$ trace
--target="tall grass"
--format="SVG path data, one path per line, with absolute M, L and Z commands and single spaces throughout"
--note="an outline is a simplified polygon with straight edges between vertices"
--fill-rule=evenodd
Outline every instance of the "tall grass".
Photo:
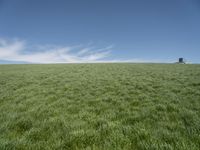
M 66 64 L 52 65 L 0 65 L 0 149 L 17 149 L 21 150 L 26 149 L 94 149 L 98 150 L 127 149 L 149 150 L 164 149 L 169 150 L 173 149 L 180 150 L 200 150 L 200 65 L 159 64 Z

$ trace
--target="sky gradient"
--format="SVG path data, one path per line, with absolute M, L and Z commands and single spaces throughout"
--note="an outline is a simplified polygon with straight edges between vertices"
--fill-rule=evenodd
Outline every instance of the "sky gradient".
M 179 57 L 183 57 L 189 62 L 196 63 L 200 63 L 200 1 L 198 0 L 106 0 L 0 0 L 0 63 L 22 63 L 26 62 L 33 63 L 56 63 L 93 62 L 175 62 Z

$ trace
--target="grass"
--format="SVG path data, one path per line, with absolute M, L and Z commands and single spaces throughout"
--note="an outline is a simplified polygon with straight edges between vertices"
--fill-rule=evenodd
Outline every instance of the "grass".
M 113 150 L 129 149 L 142 150 L 165 150 L 200 150 L 200 65 L 162 64 L 56 64 L 50 65 L 0 65 L 0 149 L 5 150 L 14 149 L 18 150 L 29 149 L 74 149 Z

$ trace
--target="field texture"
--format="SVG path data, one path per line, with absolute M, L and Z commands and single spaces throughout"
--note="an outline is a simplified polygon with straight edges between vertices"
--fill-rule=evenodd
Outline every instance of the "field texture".
M 17 149 L 21 150 L 26 149 L 40 150 L 51 149 L 74 149 L 113 150 L 111 149 L 150 150 L 162 149 L 169 150 L 200 150 L 200 65 L 162 64 L 63 64 L 55 65 L 0 65 L 0 149 Z

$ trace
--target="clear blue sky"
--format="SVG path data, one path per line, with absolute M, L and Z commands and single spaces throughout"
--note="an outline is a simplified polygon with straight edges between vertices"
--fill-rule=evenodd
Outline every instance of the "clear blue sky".
M 34 58 L 34 62 L 38 62 L 41 60 L 35 61 L 36 57 L 44 58 L 44 54 L 48 54 L 48 46 L 52 55 L 46 59 L 47 61 L 56 55 L 53 62 L 60 61 L 62 53 L 68 59 L 62 58 L 62 61 L 79 60 L 121 60 L 146 61 L 173 62 L 179 57 L 185 57 L 189 62 L 200 63 L 200 0 L 0 0 L 0 53 L 6 53 L 6 54 L 0 54 L 1 63 L 14 61 L 16 62 L 25 61 L 30 58 Z M 65 49 L 64 52 L 59 49 L 59 56 L 55 52 L 58 48 Z M 12 54 L 8 54 L 5 51 L 12 51 Z M 13 46 L 17 49 L 15 54 Z M 70 53 L 69 60 L 67 54 Z M 69 50 L 66 50 L 68 46 Z

